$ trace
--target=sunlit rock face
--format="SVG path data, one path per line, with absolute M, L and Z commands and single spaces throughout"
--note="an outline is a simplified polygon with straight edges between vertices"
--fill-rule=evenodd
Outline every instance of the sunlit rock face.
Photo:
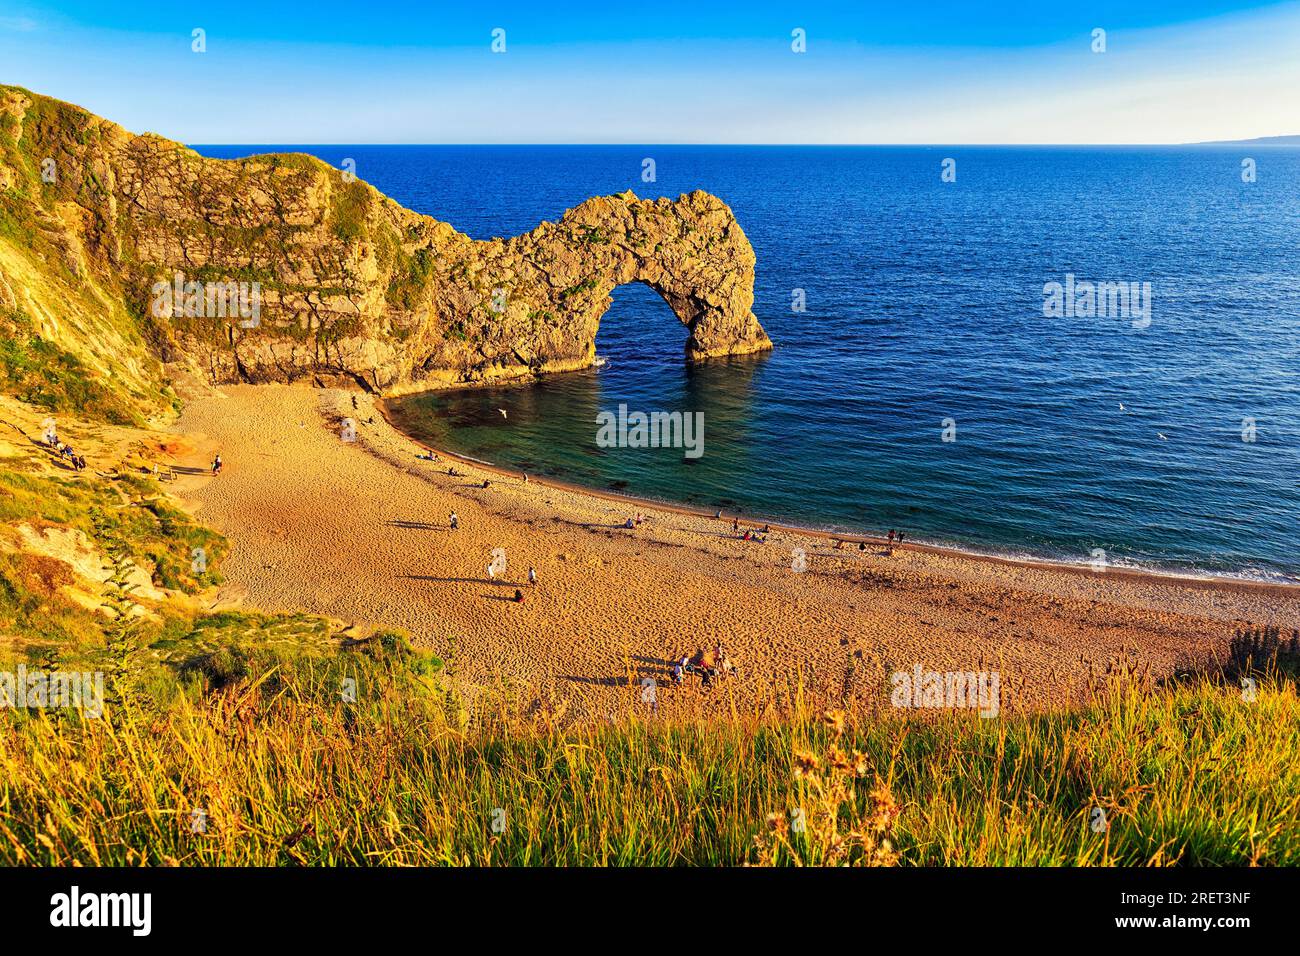
M 154 134 L 136 135 L 77 108 L 12 87 L 0 87 L 0 173 L 6 214 L 29 222 L 60 253 L 65 269 L 123 297 L 163 359 L 195 362 L 214 382 L 314 381 L 358 385 L 384 394 L 523 378 L 591 365 L 598 326 L 616 285 L 640 281 L 658 291 L 689 330 L 687 360 L 762 351 L 772 344 L 752 312 L 755 253 L 726 203 L 698 190 L 674 200 L 640 200 L 631 192 L 592 199 L 516 238 L 475 241 L 438 220 L 408 210 L 347 173 L 306 155 L 268 155 L 239 160 L 213 160 Z

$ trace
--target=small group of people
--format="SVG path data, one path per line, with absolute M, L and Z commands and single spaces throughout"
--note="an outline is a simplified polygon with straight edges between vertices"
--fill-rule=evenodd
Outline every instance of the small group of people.
M 527 578 L 530 587 L 536 587 L 538 578 L 535 568 L 529 567 Z M 523 603 L 525 599 L 523 590 L 517 587 L 511 600 L 515 603 Z M 487 569 L 489 578 L 494 581 L 496 576 L 496 569 L 494 564 L 489 564 Z
M 627 529 L 633 529 L 640 526 L 642 524 L 647 520 L 643 514 L 639 512 L 634 516 L 629 516 L 624 523 L 623 527 Z
M 80 471 L 86 469 L 86 462 L 84 458 L 76 454 L 72 446 L 61 441 L 56 438 L 50 444 L 54 448 L 61 458 L 70 462 L 76 471 Z
M 687 674 L 698 673 L 701 677 L 702 686 L 709 687 L 714 679 L 724 676 L 733 676 L 737 671 L 720 642 L 711 650 L 701 649 L 696 651 L 694 655 L 684 656 L 674 662 L 672 669 L 672 678 L 675 684 L 682 684 Z
M 770 525 L 764 524 L 761 529 L 747 528 L 742 532 L 739 523 L 738 517 L 733 517 L 732 527 L 732 531 L 741 541 L 756 541 L 760 543 L 766 543 L 767 539 L 771 533 Z M 717 513 L 720 517 L 721 512 Z
M 528 584 L 532 587 L 537 586 L 538 578 L 537 573 L 535 568 L 530 566 L 528 570 L 527 579 Z M 497 569 L 498 566 L 495 560 L 487 565 L 487 573 L 489 580 L 496 581 Z
M 892 556 L 895 544 L 901 546 L 904 539 L 904 532 L 900 530 L 891 529 L 888 531 L 886 556 Z M 845 543 L 845 539 L 836 539 L 834 546 L 835 550 L 843 550 Z M 867 550 L 867 542 L 863 540 L 858 542 L 858 550 L 864 552 Z

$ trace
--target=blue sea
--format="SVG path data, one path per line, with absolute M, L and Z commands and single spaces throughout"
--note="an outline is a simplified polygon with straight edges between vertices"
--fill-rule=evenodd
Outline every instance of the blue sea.
M 872 532 L 904 528 L 910 539 L 985 553 L 1086 562 L 1102 551 L 1110 564 L 1172 572 L 1300 581 L 1300 149 L 1273 147 L 1104 148 L 882 147 L 567 147 L 226 146 L 197 148 L 220 158 L 284 150 L 309 152 L 336 166 L 353 159 L 359 176 L 402 203 L 481 239 L 523 232 L 596 194 L 633 190 L 644 197 L 707 189 L 728 202 L 757 252 L 756 313 L 776 345 L 768 356 L 688 367 L 682 359 L 686 330 L 656 293 L 640 285 L 617 289 L 596 341 L 605 366 L 520 387 L 415 396 L 393 404 L 402 425 L 434 445 L 492 462 L 595 487 L 826 529 Z M 704 412 L 704 455 L 688 460 L 679 449 L 597 448 L 595 415 L 622 404 L 632 410 Z M 1087 281 L 1150 283 L 1151 320 L 1117 315 L 1044 317 L 1044 285 Z M 956 181 L 942 181 L 943 160 L 956 160 Z M 645 158 L 654 159 L 656 182 L 641 181 Z M 1245 158 L 1255 160 L 1255 182 L 1242 180 Z

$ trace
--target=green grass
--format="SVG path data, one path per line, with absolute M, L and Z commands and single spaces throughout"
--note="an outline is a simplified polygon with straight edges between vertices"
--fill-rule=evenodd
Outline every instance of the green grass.
M 191 595 L 220 582 L 219 564 L 229 550 L 224 537 L 196 523 L 167 498 L 155 481 L 141 477 L 125 476 L 114 479 L 73 478 L 7 469 L 0 471 L 0 526 L 26 525 L 39 532 L 51 528 L 81 532 L 90 546 L 106 555 L 113 550 L 140 568 L 147 569 L 155 586 Z M 28 552 L 0 550 L 0 633 L 46 647 L 84 647 L 102 640 L 103 625 L 97 613 L 67 598 L 59 588 L 73 582 L 71 570 L 65 563 Z M 196 549 L 202 549 L 203 563 L 196 566 Z
M 12 395 L 27 403 L 55 413 L 92 414 L 100 420 L 115 424 L 139 424 L 139 416 L 128 397 L 98 381 L 76 356 L 29 332 L 30 327 L 23 315 L 12 311 L 0 316 L 0 392 Z
M 361 180 L 355 179 L 351 181 L 342 180 L 335 190 L 333 196 L 332 219 L 332 231 L 339 242 L 345 244 L 360 240 L 368 234 L 367 218 L 370 204 L 370 199 L 367 187 Z

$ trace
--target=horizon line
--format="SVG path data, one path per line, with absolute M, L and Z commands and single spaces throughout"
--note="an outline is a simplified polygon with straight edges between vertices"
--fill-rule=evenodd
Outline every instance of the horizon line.
M 350 146 L 407 147 L 516 147 L 539 148 L 589 147 L 725 147 L 770 148 L 1032 148 L 1171 148 L 1221 146 L 1260 146 L 1274 148 L 1300 148 L 1300 134 L 1283 134 L 1279 137 L 1262 137 L 1242 140 L 1148 143 L 1104 143 L 1098 142 L 1076 143 L 1067 142 L 1041 143 L 843 142 L 819 143 L 709 142 L 406 142 L 198 142 L 181 144 L 190 148 L 205 147 L 250 147 L 283 146 L 335 147 Z M 1296 136 L 1297 142 L 1273 143 L 1266 140 Z

